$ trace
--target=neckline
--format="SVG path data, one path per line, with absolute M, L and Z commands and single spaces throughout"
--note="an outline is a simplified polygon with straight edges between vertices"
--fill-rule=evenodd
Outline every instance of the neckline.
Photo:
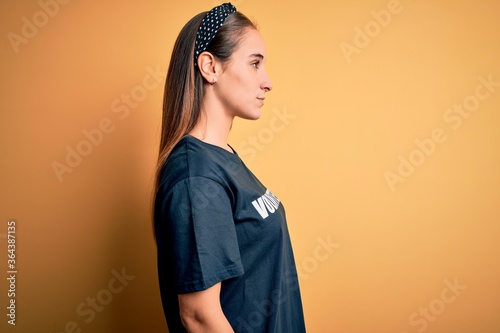
M 237 156 L 239 155 L 237 153 L 231 145 L 227 144 L 227 146 L 233 151 L 231 152 L 229 151 L 220 146 L 209 143 L 206 142 L 189 134 L 188 134 L 183 137 L 186 138 L 191 139 L 202 144 L 213 148 L 221 151 L 232 156 L 238 157 Z

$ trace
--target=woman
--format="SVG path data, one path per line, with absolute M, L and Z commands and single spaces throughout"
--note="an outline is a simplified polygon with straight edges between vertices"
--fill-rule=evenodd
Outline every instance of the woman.
M 282 204 L 247 168 L 237 154 L 226 142 L 234 117 L 257 120 L 267 92 L 273 88 L 265 70 L 266 51 L 263 39 L 253 23 L 230 4 L 226 3 L 196 16 L 187 23 L 177 38 L 172 55 L 166 81 L 162 128 L 155 197 L 154 218 L 158 255 L 159 282 L 163 306 L 170 332 L 236 332 L 240 333 L 253 332 L 300 333 L 305 331 L 301 299 L 295 265 Z

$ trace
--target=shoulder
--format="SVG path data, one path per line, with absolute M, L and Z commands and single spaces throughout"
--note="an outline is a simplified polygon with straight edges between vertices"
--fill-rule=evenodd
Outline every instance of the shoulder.
M 227 176 L 227 170 L 231 167 L 231 163 L 235 163 L 240 158 L 237 156 L 226 156 L 231 154 L 219 147 L 210 145 L 190 136 L 185 136 L 175 146 L 167 160 L 163 168 L 161 177 L 160 186 L 165 190 L 173 188 L 176 184 L 189 178 L 206 178 L 220 183 L 224 183 Z

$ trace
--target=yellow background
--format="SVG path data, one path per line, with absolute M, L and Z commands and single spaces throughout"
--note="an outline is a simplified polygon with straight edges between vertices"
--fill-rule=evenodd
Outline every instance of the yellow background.
M 236 121 L 229 140 L 247 164 L 285 205 L 300 277 L 308 332 L 378 333 L 498 333 L 500 329 L 500 199 L 500 87 L 479 88 L 484 100 L 458 126 L 445 117 L 454 104 L 473 103 L 481 78 L 500 82 L 500 4 L 497 0 L 469 1 L 316 1 L 242 0 L 234 2 L 238 9 L 257 21 L 268 46 L 268 70 L 274 85 L 258 122 Z M 4 277 L 0 283 L 1 332 L 166 332 L 157 284 L 155 249 L 149 218 L 150 190 L 158 143 L 163 84 L 147 79 L 149 90 L 140 89 L 150 70 L 166 71 L 174 40 L 182 26 L 194 15 L 219 3 L 214 1 L 66 1 L 44 22 L 41 3 L 51 2 L 5 0 L 0 3 L 0 138 L 0 258 L 1 276 L 7 276 L 7 220 L 17 221 L 17 326 L 7 325 L 8 286 Z M 111 127 L 72 170 L 57 177 L 53 162 L 66 164 L 67 147 L 85 149 L 83 132 L 98 128 L 105 118 Z M 88 299 L 105 296 L 116 271 L 134 277 L 87 323 L 77 308 L 88 309 Z M 24 42 L 14 47 L 8 36 L 22 35 L 23 25 L 36 19 L 40 27 Z M 141 99 L 124 108 L 121 98 L 134 92 Z M 383 10 L 392 15 L 380 24 L 374 18 Z M 441 130 L 441 142 L 430 144 L 434 129 Z M 410 158 L 417 164 L 413 169 L 399 165 Z M 386 172 L 402 177 L 390 185 Z M 426 155 L 414 141 L 428 143 Z M 320 245 L 329 242 L 335 245 L 327 253 Z M 346 55 L 341 49 L 349 44 L 353 53 Z M 462 285 L 454 294 L 448 284 Z M 419 314 L 429 308 L 429 318 Z M 367 28 L 371 36 L 360 35 Z

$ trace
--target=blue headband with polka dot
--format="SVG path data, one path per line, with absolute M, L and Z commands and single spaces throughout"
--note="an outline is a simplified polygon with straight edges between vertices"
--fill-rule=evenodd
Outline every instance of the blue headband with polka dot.
M 236 11 L 235 6 L 230 3 L 225 3 L 221 5 L 216 7 L 215 7 L 207 13 L 202 21 L 197 33 L 195 44 L 195 49 L 194 56 L 195 66 L 197 66 L 197 61 L 199 54 L 205 51 L 209 44 L 213 39 L 220 28 L 224 23 L 227 17 L 232 13 Z

